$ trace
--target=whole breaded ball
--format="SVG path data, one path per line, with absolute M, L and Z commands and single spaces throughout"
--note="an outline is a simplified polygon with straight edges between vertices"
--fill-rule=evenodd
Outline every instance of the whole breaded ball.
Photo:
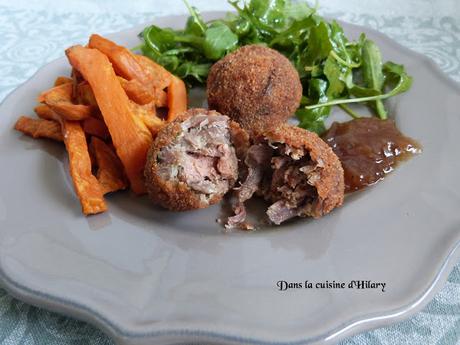
M 289 60 L 277 51 L 260 45 L 247 45 L 221 59 L 211 67 L 207 82 L 207 98 L 209 107 L 229 116 L 247 130 L 251 131 L 255 129 L 260 130 L 266 127 L 272 127 L 279 123 L 284 123 L 299 107 L 302 94 L 302 87 L 298 73 Z
M 207 207 L 220 201 L 223 197 L 234 185 L 238 178 L 239 171 L 239 155 L 244 155 L 249 145 L 249 138 L 247 133 L 235 122 L 217 112 L 204 109 L 191 109 L 179 115 L 173 122 L 168 124 L 159 131 L 149 151 L 144 173 L 146 180 L 146 187 L 152 201 L 156 204 L 173 211 L 182 211 L 203 208 Z

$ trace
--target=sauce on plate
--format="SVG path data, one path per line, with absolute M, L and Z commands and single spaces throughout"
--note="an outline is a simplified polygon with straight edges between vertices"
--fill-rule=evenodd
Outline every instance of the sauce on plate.
M 323 139 L 330 145 L 341 161 L 344 170 L 345 184 L 345 192 L 352 192 L 376 183 L 384 178 L 385 175 L 393 171 L 398 162 L 411 158 L 412 156 L 421 152 L 421 145 L 416 141 L 404 135 L 397 129 L 393 120 L 383 120 L 373 117 L 356 119 L 343 123 L 333 123 L 329 130 L 323 135 Z

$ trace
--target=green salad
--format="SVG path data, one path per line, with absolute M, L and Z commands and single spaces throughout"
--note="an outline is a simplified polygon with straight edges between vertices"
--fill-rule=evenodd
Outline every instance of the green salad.
M 404 66 L 388 61 L 383 63 L 379 47 L 362 33 L 357 41 L 350 41 L 345 35 L 341 26 L 335 21 L 330 22 L 317 14 L 317 6 L 313 7 L 304 2 L 296 2 L 289 0 L 255 0 L 237 1 L 227 0 L 235 9 L 236 13 L 229 13 L 225 18 L 209 21 L 204 21 L 198 10 L 185 2 L 191 14 L 182 30 L 174 30 L 153 25 L 146 27 L 140 35 L 143 41 L 139 48 L 141 52 L 184 80 L 190 86 L 205 85 L 208 72 L 212 64 L 226 55 L 244 45 L 251 44 L 262 44 L 279 51 L 289 59 L 298 71 L 303 87 L 303 97 L 296 115 L 300 122 L 299 126 L 320 134 L 325 131 L 324 119 L 330 114 L 332 106 L 339 106 L 354 118 L 360 116 L 347 104 L 354 103 L 366 103 L 372 110 L 373 114 L 382 119 L 388 118 L 383 100 L 409 90 L 413 79 L 406 73 Z

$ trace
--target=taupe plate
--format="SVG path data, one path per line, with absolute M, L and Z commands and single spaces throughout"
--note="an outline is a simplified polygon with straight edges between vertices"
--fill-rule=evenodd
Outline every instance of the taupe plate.
M 84 319 L 102 328 L 120 344 L 216 343 L 221 344 L 278 344 L 333 343 L 351 334 L 397 321 L 420 310 L 443 284 L 450 270 L 460 257 L 460 189 L 458 181 L 460 168 L 458 134 L 460 130 L 460 90 L 427 59 L 402 47 L 381 34 L 366 28 L 344 24 L 345 31 L 354 38 L 363 31 L 381 47 L 385 59 L 403 63 L 415 80 L 411 91 L 393 100 L 391 110 L 402 132 L 419 140 L 424 146 L 423 154 L 404 164 L 382 183 L 347 198 L 344 206 L 320 220 L 296 220 L 278 228 L 249 233 L 224 233 L 216 221 L 220 206 L 200 211 L 175 214 L 152 207 L 146 198 L 137 198 L 125 192 L 109 196 L 109 213 L 88 218 L 82 216 L 68 174 L 66 153 L 60 144 L 28 139 L 11 129 L 19 114 L 31 114 L 37 94 L 52 83 L 56 76 L 69 73 L 68 63 L 62 58 L 46 66 L 5 100 L 0 109 L 0 282 L 14 295 L 30 303 Z M 278 280 L 305 282 L 369 280 L 386 284 L 385 293 L 380 289 L 294 289 L 279 292 L 277 285 Z M 110 36 L 122 45 L 133 46 L 138 43 L 137 36 L 142 26 Z M 185 16 L 159 18 L 158 25 L 179 27 L 184 24 Z M 222 16 L 222 13 L 208 13 L 207 18 Z

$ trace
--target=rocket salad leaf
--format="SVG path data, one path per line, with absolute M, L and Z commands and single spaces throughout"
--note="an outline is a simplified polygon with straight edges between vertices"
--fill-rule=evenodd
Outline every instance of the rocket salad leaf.
M 180 30 L 159 27 L 152 25 L 144 29 L 140 36 L 144 42 L 138 47 L 142 53 L 162 65 L 170 71 L 186 81 L 189 86 L 198 85 L 205 85 L 209 69 L 215 62 L 243 45 L 252 44 L 262 44 L 277 50 L 286 56 L 292 63 L 299 73 L 303 87 L 303 95 L 301 105 L 296 114 L 301 127 L 320 133 L 325 130 L 324 120 L 330 113 L 333 106 L 339 106 L 352 117 L 360 117 L 348 104 L 353 103 L 366 103 L 379 118 L 383 119 L 387 117 L 384 100 L 406 91 L 410 88 L 412 79 L 405 71 L 403 66 L 390 62 L 383 63 L 379 48 L 363 34 L 355 41 L 348 40 L 339 24 L 335 21 L 329 22 L 316 13 L 316 7 L 310 7 L 307 3 L 290 0 L 228 0 L 237 13 L 230 13 L 224 18 L 206 22 L 198 11 L 184 0 L 190 14 L 185 27 Z

